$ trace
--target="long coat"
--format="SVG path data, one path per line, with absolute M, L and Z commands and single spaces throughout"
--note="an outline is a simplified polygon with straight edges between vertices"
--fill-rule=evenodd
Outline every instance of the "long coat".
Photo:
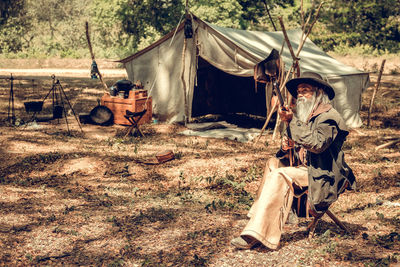
M 355 189 L 355 177 L 351 169 L 346 163 L 344 159 L 344 154 L 342 150 L 342 146 L 349 132 L 340 114 L 329 104 L 321 104 L 313 114 L 307 123 L 302 122 L 294 117 L 289 125 L 293 140 L 307 151 L 306 155 L 308 172 L 308 181 L 309 201 L 311 209 L 319 214 L 324 213 L 345 189 Z

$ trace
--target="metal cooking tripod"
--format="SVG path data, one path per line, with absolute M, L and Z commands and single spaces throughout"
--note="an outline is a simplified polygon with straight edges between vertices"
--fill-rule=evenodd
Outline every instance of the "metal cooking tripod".
M 65 93 L 63 88 L 58 79 L 56 79 L 54 73 L 51 77 L 53 81 L 52 83 L 52 87 L 51 88 L 43 100 L 43 103 L 51 93 L 52 97 L 53 115 L 54 120 L 55 119 L 59 119 L 63 117 L 63 114 L 67 125 L 68 133 L 70 134 L 69 124 L 68 123 L 66 110 L 64 106 L 65 101 L 69 106 L 80 128 L 81 132 L 83 132 L 80 122 L 76 115 L 76 114 Z

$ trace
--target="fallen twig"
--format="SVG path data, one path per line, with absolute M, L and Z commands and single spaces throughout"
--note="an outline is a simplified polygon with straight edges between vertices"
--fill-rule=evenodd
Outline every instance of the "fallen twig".
M 399 142 L 400 142 L 400 138 L 396 139 L 398 140 L 394 140 L 381 145 L 375 147 L 375 151 L 376 151 L 383 148 L 389 147 Z

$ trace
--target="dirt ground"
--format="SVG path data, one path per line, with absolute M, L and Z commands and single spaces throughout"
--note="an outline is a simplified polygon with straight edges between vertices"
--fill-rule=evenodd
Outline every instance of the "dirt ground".
M 48 74 L 17 73 L 26 80 L 14 80 L 15 112 L 19 126 L 12 126 L 7 121 L 9 102 L 10 80 L 0 78 L 0 141 L 1 145 L 0 178 L 0 265 L 9 266 L 45 265 L 128 266 L 400 266 L 400 143 L 379 149 L 375 148 L 400 137 L 400 75 L 388 72 L 383 77 L 371 118 L 371 126 L 352 130 L 344 147 L 347 161 L 354 171 L 358 182 L 357 191 L 343 193 L 331 209 L 344 223 L 351 232 L 347 233 L 337 227 L 326 215 L 318 225 L 314 239 L 308 240 L 305 228 L 309 220 L 302 218 L 297 222 L 287 225 L 278 250 L 274 251 L 261 247 L 244 251 L 234 249 L 228 242 L 238 234 L 247 222 L 246 215 L 254 197 L 267 158 L 272 157 L 280 143 L 271 139 L 271 129 L 257 142 L 240 143 L 236 141 L 186 136 L 179 133 L 187 128 L 181 125 L 147 124 L 142 126 L 145 137 L 124 136 L 125 128 L 117 125 L 105 127 L 82 123 L 82 132 L 71 111 L 66 124 L 64 119 L 25 124 L 32 116 L 25 111 L 23 101 L 42 100 L 52 86 Z M 90 112 L 104 92 L 101 84 L 82 75 L 64 75 L 59 71 L 60 81 L 75 113 Z M 363 94 L 361 116 L 366 124 L 369 103 L 377 77 L 376 73 L 371 75 L 371 87 Z M 157 165 L 155 154 L 168 149 L 174 152 L 176 159 Z M 104 75 L 108 85 L 123 77 L 123 73 Z M 49 99 L 38 116 L 43 119 L 50 114 L 51 104 Z

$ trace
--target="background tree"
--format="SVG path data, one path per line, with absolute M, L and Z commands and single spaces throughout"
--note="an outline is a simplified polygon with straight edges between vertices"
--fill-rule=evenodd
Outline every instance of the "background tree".
M 134 50 L 152 42 L 173 29 L 178 23 L 184 13 L 184 0 L 149 0 L 145 1 L 135 0 L 120 0 L 118 6 L 117 17 L 121 20 L 123 32 L 132 37 L 133 47 Z M 281 0 L 277 1 L 267 0 L 260 1 L 254 0 L 216 0 L 212 1 L 206 0 L 190 0 L 189 5 L 190 11 L 200 18 L 216 25 L 241 29 L 252 29 L 267 30 L 273 27 L 268 20 L 265 6 L 266 4 L 270 10 L 295 4 L 293 0 Z
M 42 48 L 42 52 L 46 55 L 53 56 L 55 55 L 77 57 L 82 56 L 77 52 L 86 47 L 84 24 L 85 19 L 88 17 L 89 11 L 86 1 L 76 0 L 26 0 L 26 8 L 28 11 L 28 15 L 33 25 L 35 25 L 34 29 L 29 33 L 32 37 L 32 46 Z
M 256 0 L 239 0 L 239 4 L 241 5 L 243 12 L 242 18 L 245 23 L 244 28 L 251 30 L 262 30 L 273 31 L 275 30 L 271 21 L 268 15 L 268 11 L 270 12 L 273 22 L 279 31 L 279 24 L 277 18 L 280 15 L 288 15 L 293 12 L 291 8 L 295 7 L 295 0 L 282 0 L 278 1 L 270 0 L 264 0 L 260 1 Z
M 0 3 L 0 52 L 14 52 L 19 51 L 23 48 L 24 44 L 24 38 L 27 31 L 30 25 L 29 20 L 25 17 L 26 13 L 25 4 L 25 0 L 2 0 Z
M 129 35 L 132 39 L 131 41 L 132 49 L 136 50 L 139 46 L 141 42 L 149 43 L 173 29 L 178 23 L 184 11 L 184 6 L 181 0 L 149 0 L 145 1 L 139 0 L 128 0 L 126 1 L 121 1 L 117 15 L 121 22 L 123 32 Z
M 85 36 L 84 23 L 89 20 L 93 47 L 98 58 L 122 58 L 139 50 L 150 44 L 177 26 L 184 13 L 185 0 L 1 0 L 0 5 L 0 52 L 12 56 L 18 53 L 19 56 L 39 57 L 89 57 Z M 394 52 L 400 51 L 400 2 L 396 0 L 326 0 L 319 19 L 311 34 L 310 38 L 326 51 L 359 46 L 374 50 Z M 301 26 L 300 7 L 300 0 L 189 0 L 189 10 L 202 19 L 220 26 L 249 30 L 274 30 L 267 12 L 267 7 L 278 31 L 280 28 L 276 17 L 283 16 L 287 30 Z M 305 16 L 314 11 L 321 0 L 304 0 Z
M 21 11 L 23 11 L 24 4 L 24 0 L 3 0 L 1 1 L 0 2 L 0 26 L 6 24 L 10 16 L 13 17 L 17 16 Z
M 387 0 L 383 1 L 375 0 L 334 0 L 326 3 L 322 12 L 321 21 L 326 26 L 326 30 L 333 34 L 316 36 L 317 42 L 321 44 L 325 49 L 332 50 L 335 46 L 344 45 L 351 47 L 359 45 L 363 45 L 370 46 L 379 50 L 396 52 L 400 51 L 400 1 L 396 0 Z
M 111 0 L 107 1 L 101 0 L 92 0 L 90 7 L 90 14 L 89 21 L 91 37 L 95 54 L 104 57 L 122 57 L 132 52 L 131 47 L 133 47 L 135 37 L 126 33 L 123 29 L 122 21 L 119 15 L 120 10 L 123 8 L 122 6 L 125 1 L 119 0 Z

